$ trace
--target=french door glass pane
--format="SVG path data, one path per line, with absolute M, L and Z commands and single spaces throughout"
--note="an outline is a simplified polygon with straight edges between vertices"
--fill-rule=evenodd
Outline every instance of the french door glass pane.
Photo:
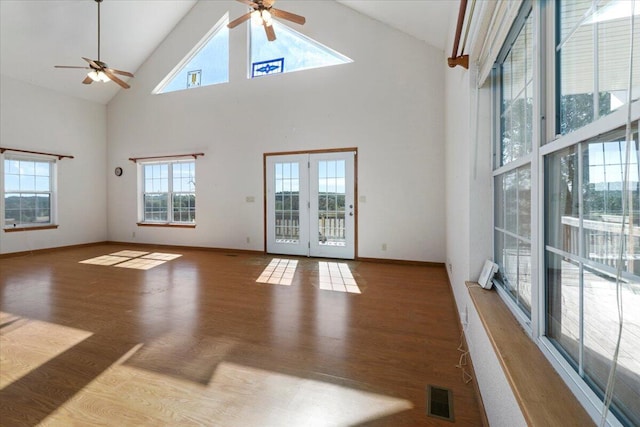
M 346 246 L 345 223 L 345 213 L 346 179 L 345 164 L 345 160 L 320 160 L 318 164 L 318 244 L 323 245 Z
M 274 164 L 275 170 L 275 190 L 274 194 L 275 200 L 275 238 L 277 243 L 290 243 L 295 244 L 299 243 L 300 235 L 299 200 L 300 172 L 298 162 L 288 162 Z

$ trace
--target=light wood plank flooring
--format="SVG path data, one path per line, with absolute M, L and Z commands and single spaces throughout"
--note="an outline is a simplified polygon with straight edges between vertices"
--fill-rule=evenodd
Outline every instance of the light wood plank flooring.
M 220 426 L 409 426 L 453 424 L 426 415 L 426 385 L 431 384 L 453 390 L 455 425 L 483 425 L 474 384 L 464 384 L 459 362 L 460 327 L 444 268 L 280 257 L 298 261 L 288 283 L 271 274 L 271 283 L 256 283 L 274 256 L 224 253 L 201 250 L 108 244 L 0 259 L 0 426 L 46 426 L 94 425 L 131 426 L 193 425 Z M 182 255 L 148 269 L 137 253 L 135 268 L 90 264 L 82 261 L 125 250 Z M 361 293 L 326 289 L 332 285 L 340 290 L 339 275 L 348 279 L 347 266 Z M 333 280 L 319 274 L 328 270 L 334 273 Z

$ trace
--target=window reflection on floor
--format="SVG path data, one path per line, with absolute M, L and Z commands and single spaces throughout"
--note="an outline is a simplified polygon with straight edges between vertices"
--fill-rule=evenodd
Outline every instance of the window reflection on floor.
M 130 260 L 130 258 L 126 257 L 107 255 L 97 257 L 93 258 L 82 261 L 79 263 L 98 265 L 102 265 L 109 266 L 113 265 Z
M 320 289 L 360 294 L 361 292 L 351 272 L 349 267 L 346 263 L 328 262 L 319 262 L 319 281 Z
M 147 270 L 162 264 L 168 261 L 181 257 L 181 254 L 163 253 L 156 252 L 152 253 L 140 251 L 124 250 L 117 252 L 81 261 L 80 263 L 97 265 L 110 266 L 135 269 Z
M 149 252 L 143 251 L 124 250 L 117 252 L 116 252 L 109 255 L 115 256 L 119 256 L 133 258 L 138 257 L 149 254 Z
M 256 282 L 263 283 L 291 286 L 295 272 L 298 262 L 297 260 L 293 260 L 274 258 L 264 270 Z
M 318 262 L 318 277 L 319 289 L 324 290 L 360 294 L 362 293 L 347 263 L 329 262 Z M 255 282 L 261 283 L 283 285 L 288 286 L 292 285 L 294 276 L 298 265 L 298 261 L 289 259 L 273 258 L 269 264 L 263 271 Z

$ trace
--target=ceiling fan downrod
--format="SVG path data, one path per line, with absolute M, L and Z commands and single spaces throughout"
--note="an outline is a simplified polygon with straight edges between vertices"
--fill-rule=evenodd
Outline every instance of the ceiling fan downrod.
M 99 62 L 100 60 L 101 41 L 100 38 L 101 30 L 100 25 L 101 27 L 100 7 L 103 0 L 95 0 L 95 1 L 98 5 L 98 27 L 97 25 L 98 31 L 98 59 Z

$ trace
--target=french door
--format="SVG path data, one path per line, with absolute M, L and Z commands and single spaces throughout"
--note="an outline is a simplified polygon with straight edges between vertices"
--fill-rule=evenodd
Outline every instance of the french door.
M 300 154 L 266 155 L 266 238 L 267 253 L 333 258 L 353 259 L 355 255 L 355 184 L 354 180 L 355 158 L 355 151 L 319 152 Z

